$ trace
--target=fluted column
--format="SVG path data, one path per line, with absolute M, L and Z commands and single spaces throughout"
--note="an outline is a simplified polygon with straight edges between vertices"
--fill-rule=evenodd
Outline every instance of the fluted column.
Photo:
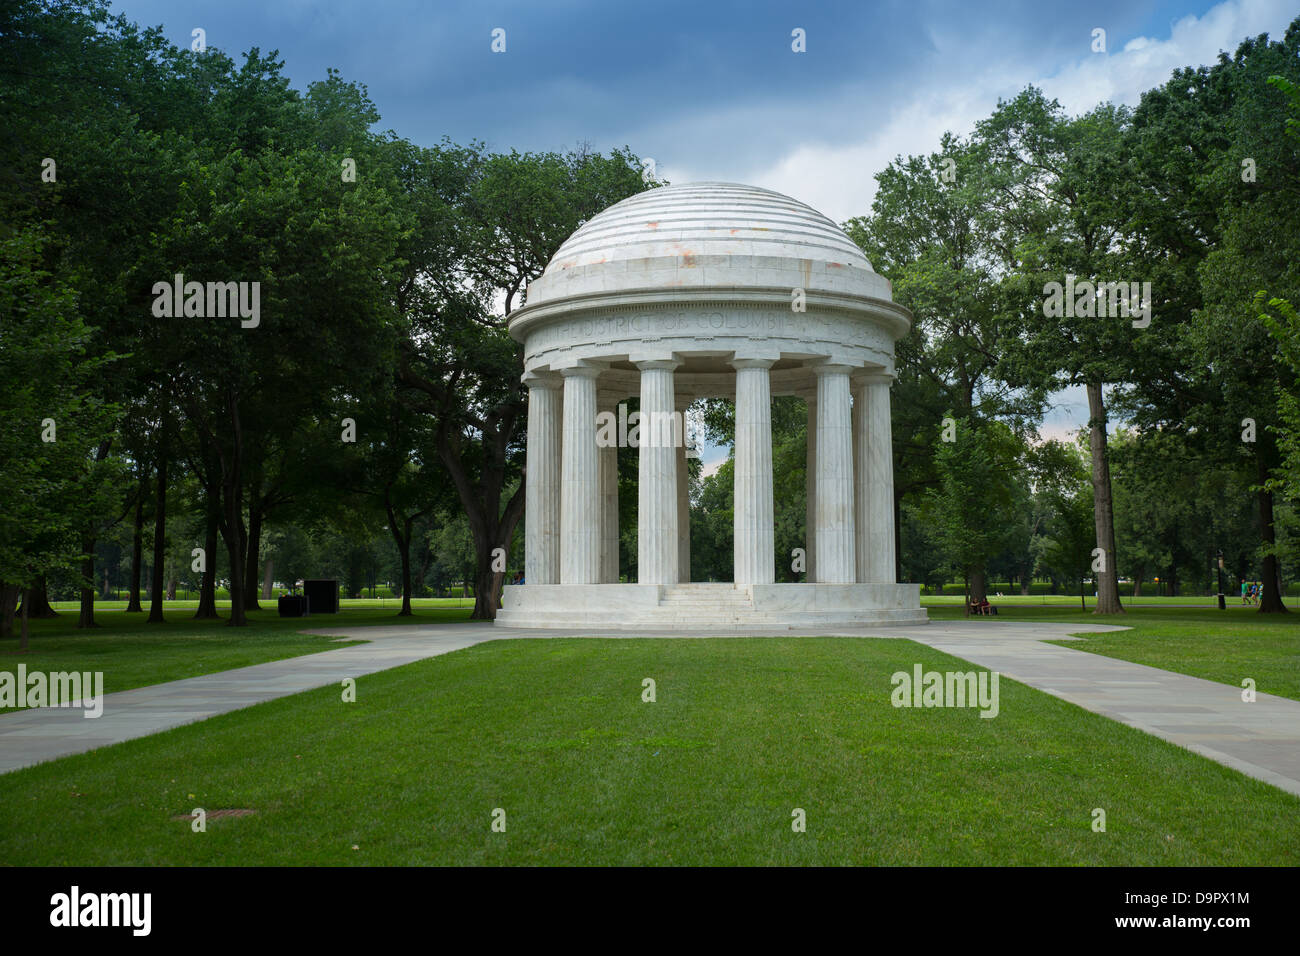
M 805 559 L 806 570 L 805 581 L 811 583 L 816 581 L 815 569 L 816 547 L 815 547 L 817 515 L 816 508 L 817 476 L 817 403 L 815 394 L 807 396 L 806 483 Z
M 734 490 L 734 581 L 738 587 L 774 583 L 774 520 L 770 374 L 771 360 L 737 359 L 731 363 L 736 371 Z
M 677 476 L 677 452 L 674 446 L 672 416 L 675 410 L 674 389 L 674 370 L 679 362 L 669 361 L 640 361 L 640 422 L 638 522 L 638 581 L 643 584 L 660 585 L 677 584 L 679 579 Z
M 618 457 L 617 432 L 615 432 L 614 441 L 599 448 L 599 497 L 600 519 L 600 583 L 617 583 L 619 579 L 618 473 Z M 610 412 L 617 422 L 617 401 L 607 397 L 600 405 L 601 413 Z
M 856 388 L 854 409 L 857 482 L 857 580 L 864 583 L 896 583 L 893 471 L 890 401 L 891 378 L 887 376 L 869 376 Z
M 558 380 L 534 379 L 528 382 L 529 398 L 526 455 L 525 584 L 557 584 L 560 580 L 561 395 Z
M 865 419 L 865 401 L 859 384 L 855 382 L 851 386 L 853 399 L 852 408 L 852 433 L 855 481 L 854 485 L 855 547 L 856 582 L 867 582 L 866 567 L 868 552 L 865 539 L 869 523 L 863 519 L 869 504 L 867 486 Z
M 589 367 L 564 368 L 562 489 L 561 504 L 561 584 L 592 584 L 600 581 L 600 533 L 599 510 L 593 506 L 598 494 L 598 451 L 596 439 L 596 378 L 600 369 Z
M 817 382 L 816 490 L 816 579 L 818 583 L 853 583 L 856 579 L 853 465 L 849 367 L 838 365 L 816 366 Z
M 678 546 L 678 581 L 685 583 L 690 582 L 690 511 L 688 462 L 686 452 L 686 426 L 685 413 L 690 403 L 689 399 L 680 399 L 675 403 L 677 411 L 681 417 L 681 439 L 676 448 L 677 524 Z

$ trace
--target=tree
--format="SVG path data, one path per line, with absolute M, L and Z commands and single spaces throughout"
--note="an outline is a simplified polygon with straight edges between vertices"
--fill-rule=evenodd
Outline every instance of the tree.
M 399 397 L 395 378 L 380 382 L 375 393 L 367 397 L 358 420 L 359 439 L 346 483 L 355 493 L 371 497 L 382 511 L 399 556 L 402 604 L 398 616 L 410 616 L 414 588 L 411 563 L 415 532 L 422 519 L 451 505 L 454 492 L 438 460 L 429 417 L 415 411 Z
M 1285 363 L 1285 371 L 1279 368 L 1278 413 L 1279 424 L 1276 428 L 1279 449 L 1283 457 L 1279 476 L 1271 480 L 1270 489 L 1279 491 L 1292 500 L 1300 500 L 1300 314 L 1290 301 L 1277 297 L 1270 298 L 1262 291 L 1255 296 L 1254 308 L 1267 331 L 1276 340 L 1279 358 Z M 1300 86 L 1283 76 L 1273 75 L 1267 81 L 1287 97 L 1290 114 L 1287 119 L 1287 134 L 1293 141 L 1300 142 Z
M 942 441 L 936 453 L 939 484 L 926 493 L 926 511 L 950 568 L 960 575 L 967 586 L 966 614 L 972 600 L 984 597 L 984 582 L 971 588 L 971 578 L 983 574 L 989 560 L 1004 548 L 1014 521 L 1014 494 L 1006 476 L 1016 470 L 1021 452 L 1021 445 L 1006 425 L 968 417 L 957 420 L 956 441 Z
M 4 594 L 4 637 L 12 632 L 13 601 L 25 590 L 20 650 L 27 646 L 32 589 L 49 569 L 72 566 L 84 557 L 78 532 L 98 513 L 111 509 L 118 473 L 114 463 L 97 454 L 115 425 L 115 409 L 97 400 L 91 386 L 107 360 L 88 355 L 91 333 L 80 318 L 76 293 L 43 265 L 46 239 L 38 228 L 26 228 L 0 237 L 0 335 L 0 410 L 0 503 L 0 580 Z
M 1293 83 L 1300 78 L 1300 19 L 1295 20 L 1280 43 L 1262 36 L 1243 42 L 1232 56 L 1222 55 L 1214 66 L 1177 71 L 1167 84 L 1145 94 L 1133 117 L 1134 187 L 1129 220 L 1150 239 L 1143 261 L 1174 264 L 1161 272 L 1174 304 L 1159 340 L 1145 339 L 1135 352 L 1153 372 L 1137 383 L 1125 402 L 1138 429 L 1179 429 L 1205 454 L 1237 464 L 1253 480 L 1259 517 L 1263 613 L 1282 613 L 1274 495 L 1283 452 L 1279 449 L 1278 397 L 1285 365 L 1255 303 L 1260 290 L 1271 290 L 1272 297 L 1292 299 L 1300 288 L 1300 237 L 1292 226 L 1300 215 L 1300 153 L 1287 133 L 1283 91 L 1267 83 L 1275 74 Z
M 1002 245 L 1015 248 L 1023 283 L 1025 333 L 1006 339 L 1001 366 L 1002 373 L 1011 383 L 1044 387 L 1084 386 L 1088 399 L 1096 546 L 1103 550 L 1106 564 L 1098 576 L 1097 614 L 1121 613 L 1107 438 L 1106 384 L 1127 379 L 1134 335 L 1141 334 L 1140 296 L 1117 296 L 1115 285 L 1098 297 L 1108 283 L 1129 283 L 1127 254 L 1114 199 L 1128 184 L 1124 134 L 1130 119 L 1127 109 L 1105 104 L 1077 118 L 1068 117 L 1058 103 L 1031 86 L 1009 102 L 1001 102 L 990 118 L 977 124 L 976 141 L 987 160 L 1000 201 Z
M 253 497 L 256 522 L 264 512 L 261 449 L 267 448 L 278 424 L 300 422 L 330 397 L 375 376 L 391 356 L 390 305 L 385 296 L 404 219 L 395 204 L 390 171 L 381 161 L 367 168 L 364 154 L 356 157 L 362 172 L 353 183 L 340 176 L 341 157 L 322 150 L 310 122 L 317 109 L 288 88 L 278 61 L 254 49 L 240 69 L 221 77 L 209 108 L 215 127 L 229 131 L 227 141 L 194 146 L 182 158 L 185 185 L 153 261 L 141 268 L 156 276 L 178 273 L 259 284 L 260 313 L 254 326 L 241 317 L 153 320 L 169 334 L 169 366 L 176 369 L 174 389 L 199 446 L 199 458 L 217 465 L 221 503 L 217 526 L 226 543 L 232 607 L 229 625 L 245 624 L 249 549 L 258 547 L 260 529 L 244 523 L 245 501 Z
M 1093 495 L 1090 482 L 1081 481 L 1074 488 L 1053 493 L 1054 511 L 1049 534 L 1041 559 L 1043 565 L 1058 576 L 1078 584 L 1082 610 L 1087 611 L 1083 584 L 1088 578 L 1094 557 L 1095 525 L 1093 518 Z

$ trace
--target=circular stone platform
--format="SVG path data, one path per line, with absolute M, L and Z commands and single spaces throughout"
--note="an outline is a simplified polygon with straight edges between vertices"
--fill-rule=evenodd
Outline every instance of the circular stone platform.
M 769 190 L 728 183 L 694 183 L 652 189 L 610 207 L 577 229 L 527 291 L 526 304 L 511 315 L 510 332 L 524 347 L 529 400 L 526 485 L 525 584 L 505 588 L 497 623 L 517 627 L 675 628 L 709 630 L 763 627 L 792 631 L 801 627 L 925 622 L 917 585 L 896 583 L 889 400 L 895 341 L 910 329 L 910 313 L 892 302 L 890 287 L 841 229 L 811 207 Z M 724 397 L 736 403 L 734 583 L 691 583 L 683 409 L 702 397 Z M 774 554 L 771 396 L 796 395 L 806 400 L 809 415 L 808 500 L 804 583 L 775 583 L 776 561 L 789 564 L 800 557 Z M 619 405 L 633 395 L 640 400 L 639 466 L 636 583 L 618 565 L 617 440 L 627 433 Z

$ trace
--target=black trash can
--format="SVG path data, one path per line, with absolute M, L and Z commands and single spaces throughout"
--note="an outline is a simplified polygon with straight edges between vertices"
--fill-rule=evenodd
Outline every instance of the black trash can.
M 303 617 L 307 612 L 307 598 L 297 595 L 283 595 L 278 600 L 278 612 L 280 617 Z
M 305 580 L 303 590 L 308 602 L 309 613 L 316 614 L 324 613 L 328 614 L 339 613 L 339 581 L 332 579 Z

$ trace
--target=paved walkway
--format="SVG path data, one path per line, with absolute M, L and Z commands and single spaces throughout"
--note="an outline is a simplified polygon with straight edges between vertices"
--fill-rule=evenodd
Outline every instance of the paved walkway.
M 445 627 L 358 628 L 371 643 L 358 645 L 104 695 L 102 716 L 88 719 L 80 708 L 33 708 L 0 716 L 0 773 L 158 732 L 273 699 L 362 676 L 467 647 L 493 635 L 489 627 L 469 625 Z
M 827 630 L 819 633 L 912 639 L 1174 743 L 1300 796 L 1300 702 L 1261 693 L 1252 704 L 1242 702 L 1239 688 L 1041 642 L 1076 633 L 1124 629 L 1105 625 L 979 621 L 945 621 L 864 631 Z M 563 637 L 583 633 L 514 629 L 467 623 L 320 630 L 316 632 L 364 639 L 370 643 L 106 695 L 103 716 L 90 721 L 77 709 L 38 708 L 0 716 L 0 772 L 151 734 L 272 699 L 425 659 L 494 639 Z M 686 637 L 679 632 L 648 632 L 642 635 L 618 634 L 609 637 Z
M 919 642 L 961 658 L 1079 706 L 1154 735 L 1300 796 L 1300 701 L 1260 693 L 1252 704 L 1242 701 L 1241 688 L 1030 639 L 1006 635 L 937 634 L 912 637 Z M 1065 630 L 1083 633 L 1078 626 L 1068 625 Z

